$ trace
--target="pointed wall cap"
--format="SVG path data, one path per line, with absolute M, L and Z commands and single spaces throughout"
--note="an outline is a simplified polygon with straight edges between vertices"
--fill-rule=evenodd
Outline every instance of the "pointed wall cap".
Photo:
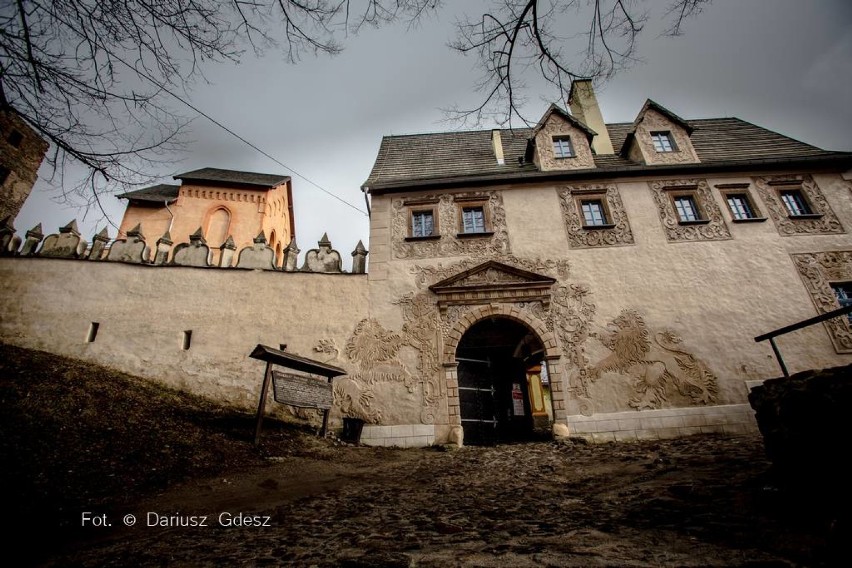
M 157 244 L 173 244 L 173 242 L 171 238 L 170 232 L 168 230 L 158 239 Z
M 14 229 L 13 222 L 11 215 L 7 215 L 0 223 L 0 230 L 10 230 L 14 233 Z
M 203 234 L 202 228 L 200 226 L 194 233 L 190 235 L 190 242 L 195 243 L 206 244 Z
M 77 226 L 76 218 L 64 226 L 59 229 L 59 233 L 71 233 L 79 236 L 78 224 Z
M 256 244 L 266 244 L 267 242 L 265 235 L 263 230 L 261 230 L 259 234 L 252 241 Z
M 301 251 L 300 250 L 297 245 L 296 240 L 294 237 L 287 246 L 285 250 L 294 251 L 297 253 Z
M 367 250 L 364 246 L 361 240 L 359 240 L 356 246 L 354 251 L 352 252 L 352 256 L 361 255 L 365 255 L 369 252 Z
M 331 243 L 327 235 L 327 233 L 324 233 L 322 237 L 318 242 L 319 247 L 331 247 Z
M 103 229 L 94 236 L 93 240 L 105 242 L 110 240 L 109 237 L 108 230 L 107 232 L 107 227 L 104 227 Z
M 127 236 L 130 237 L 141 237 L 142 231 L 141 226 L 141 222 L 134 227 L 128 231 L 127 232 Z
M 236 245 L 231 235 L 229 235 L 225 242 L 221 245 L 220 250 L 228 249 L 231 250 L 236 250 Z
M 39 223 L 27 232 L 26 235 L 27 238 L 34 237 L 39 238 L 43 237 L 42 223 Z

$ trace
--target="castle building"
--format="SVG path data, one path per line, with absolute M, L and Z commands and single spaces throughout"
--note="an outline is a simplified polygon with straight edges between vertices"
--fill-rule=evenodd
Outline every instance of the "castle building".
M 382 343 L 384 381 L 368 373 L 358 386 L 392 424 L 435 424 L 435 437 L 481 443 L 528 438 L 550 427 L 598 441 L 714 430 L 734 432 L 754 426 L 747 398 L 750 382 L 781 375 L 770 346 L 753 338 L 777 328 L 835 309 L 852 297 L 852 187 L 843 175 L 852 165 L 851 153 L 826 151 L 735 118 L 686 119 L 648 99 L 632 123 L 605 124 L 590 82 L 576 81 L 569 96 L 570 111 L 552 104 L 535 127 L 383 137 L 374 167 L 362 189 L 371 199 L 370 319 L 355 331 L 354 344 Z M 852 332 L 849 321 L 844 316 L 778 339 L 785 358 L 800 370 L 851 362 Z M 418 384 L 409 395 L 392 384 Z
M 7 219 L 11 224 L 20 212 L 37 179 L 37 173 L 43 161 L 49 146 L 14 110 L 0 110 L 0 220 Z
M 260 230 L 273 232 L 276 251 L 293 236 L 289 177 L 207 169 L 176 176 L 183 184 L 131 192 L 122 231 L 141 224 L 147 238 L 114 242 L 108 254 L 79 255 L 79 236 L 71 224 L 46 238 L 34 227 L 16 258 L 0 257 L 0 283 L 13 302 L 0 303 L 0 340 L 97 362 L 248 409 L 257 409 L 264 367 L 249 356 L 257 347 L 287 345 L 287 352 L 347 371 L 333 380 L 332 428 L 347 418 L 364 421 L 360 441 L 370 445 L 420 446 L 443 443 L 486 444 L 570 435 L 596 442 L 671 437 L 710 432 L 753 433 L 758 429 L 748 395 L 754 385 L 783 374 L 775 349 L 791 373 L 852 363 L 852 323 L 843 315 L 776 337 L 774 346 L 755 338 L 852 303 L 852 152 L 827 151 L 736 118 L 685 118 L 648 99 L 631 123 L 605 123 L 589 81 L 573 83 L 566 109 L 552 104 L 535 127 L 385 136 L 363 190 L 370 202 L 370 243 L 355 246 L 352 273 L 340 271 L 340 256 L 325 234 L 298 268 L 295 245 L 286 247 L 284 269 L 273 265 L 270 245 L 255 237 Z M 142 251 L 165 232 L 174 237 L 179 262 L 147 262 Z M 207 254 L 230 235 L 239 243 L 234 263 L 209 263 Z M 311 420 L 310 410 L 271 405 L 279 414 Z
M 211 251 L 213 264 L 218 264 L 221 247 L 230 236 L 237 249 L 251 245 L 254 239 L 262 232 L 271 248 L 275 251 L 276 266 L 281 266 L 284 250 L 295 235 L 295 223 L 293 215 L 291 178 L 287 176 L 208 168 L 205 168 L 173 176 L 181 185 L 162 184 L 122 194 L 117 197 L 127 200 L 127 206 L 119 230 L 120 238 L 139 225 L 145 240 L 152 244 L 165 235 L 171 240 L 177 238 L 184 240 L 199 229 Z

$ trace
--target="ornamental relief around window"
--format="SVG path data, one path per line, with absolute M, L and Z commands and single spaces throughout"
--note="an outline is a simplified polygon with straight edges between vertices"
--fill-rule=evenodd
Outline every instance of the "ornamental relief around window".
M 635 244 L 627 216 L 618 190 L 615 185 L 608 184 L 594 185 L 567 186 L 558 192 L 561 207 L 566 228 L 570 248 L 587 248 L 626 245 Z M 593 199 L 599 199 L 605 207 L 607 215 L 606 224 L 613 227 L 601 228 L 594 227 L 588 228 L 584 227 L 585 223 L 578 207 L 578 201 L 584 198 Z
M 412 205 L 401 198 L 392 200 L 392 247 L 394 259 L 412 259 L 448 256 L 477 255 L 483 256 L 504 255 L 510 253 L 510 244 L 506 227 L 505 212 L 501 193 L 496 191 L 458 193 L 423 196 L 417 200 L 424 202 L 431 201 L 436 203 L 435 210 L 438 217 L 436 225 L 439 232 L 435 239 L 408 241 L 410 220 L 409 209 Z M 486 216 L 487 221 L 486 232 L 480 235 L 474 234 L 460 238 L 458 235 L 463 232 L 460 223 L 460 210 L 465 204 L 479 198 L 487 209 Z
M 816 253 L 799 253 L 791 255 L 793 261 L 818 313 L 822 314 L 834 310 L 839 307 L 835 294 L 831 286 L 832 282 L 844 282 L 852 281 L 852 251 L 833 251 Z M 835 349 L 839 353 L 852 353 L 852 328 L 847 317 L 837 317 L 824 322 Z
M 675 180 L 657 181 L 650 184 L 667 239 L 671 242 L 682 242 L 724 240 L 732 238 L 721 211 L 712 195 L 708 183 L 702 179 L 686 179 L 684 180 Z M 682 223 L 675 209 L 671 196 L 686 192 L 693 197 L 701 216 L 700 222 Z
M 770 176 L 754 178 L 757 190 L 765 204 L 769 214 L 781 236 L 789 236 L 801 234 L 841 234 L 846 232 L 828 203 L 819 187 L 810 175 L 806 175 Z M 814 215 L 801 218 L 791 218 L 779 195 L 779 188 L 799 190 L 803 195 L 812 209 Z

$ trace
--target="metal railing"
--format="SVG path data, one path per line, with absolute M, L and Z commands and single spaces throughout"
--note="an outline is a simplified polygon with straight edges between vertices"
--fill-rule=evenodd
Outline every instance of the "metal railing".
M 771 346 L 781 368 L 784 377 L 790 377 L 789 373 L 774 338 L 809 326 L 852 313 L 852 305 L 849 305 L 793 324 L 772 331 L 754 338 L 755 342 L 760 342 L 769 340 Z

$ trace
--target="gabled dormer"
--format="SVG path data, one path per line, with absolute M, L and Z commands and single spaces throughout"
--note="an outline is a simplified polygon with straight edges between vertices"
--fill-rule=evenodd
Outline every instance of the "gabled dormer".
M 595 132 L 570 114 L 556 105 L 552 103 L 533 131 L 527 145 L 525 161 L 534 163 L 541 171 L 584 169 L 595 167 L 591 145 Z
M 652 100 L 648 99 L 635 120 L 631 129 L 626 138 L 621 150 L 621 155 L 634 162 L 650 165 L 696 163 L 700 161 L 693 147 L 690 137 L 693 129 L 688 122 Z

